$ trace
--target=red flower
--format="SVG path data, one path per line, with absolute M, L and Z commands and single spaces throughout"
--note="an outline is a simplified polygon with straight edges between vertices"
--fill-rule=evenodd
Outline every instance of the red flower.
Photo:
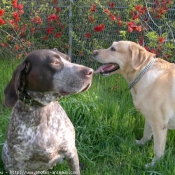
M 83 52 L 81 51 L 79 51 L 79 56 L 83 56 Z
M 85 38 L 87 38 L 91 37 L 91 34 L 90 33 L 86 33 L 85 36 Z
M 15 44 L 14 48 L 17 52 L 19 49 L 19 48 L 18 44 Z
M 20 19 L 20 17 L 18 13 L 19 12 L 13 12 L 12 14 L 15 22 L 17 23 Z
M 18 12 L 14 12 L 12 13 L 13 17 L 14 18 L 18 18 L 19 16 Z
M 62 10 L 58 7 L 55 7 L 56 11 L 56 13 L 58 13 Z
M 2 25 L 6 24 L 6 23 L 0 16 L 0 25 Z
M 21 15 L 24 14 L 24 10 L 19 10 L 19 14 Z
M 47 38 L 49 37 L 45 36 L 43 38 L 45 41 L 49 39 Z
M 59 27 L 61 24 L 61 22 L 59 21 L 56 23 Z
M 53 27 L 49 27 L 48 29 L 47 27 L 46 33 L 48 34 L 52 34 L 52 32 L 53 32 L 55 28 Z
M 154 54 L 158 55 L 158 53 L 155 49 L 151 49 L 150 52 Z
M 19 60 L 21 57 L 21 56 L 22 55 L 18 54 L 16 55 Z
M 123 24 L 123 23 L 120 17 L 118 17 L 117 21 L 119 26 L 122 26 Z
M 0 19 L 0 25 L 3 25 L 7 23 L 1 18 Z
M 116 16 L 111 13 L 110 15 L 110 19 L 113 21 L 117 20 L 116 19 Z
M 162 48 L 159 44 L 158 48 L 158 52 L 159 50 L 161 53 Z
M 168 59 L 169 55 L 167 54 L 165 54 L 164 57 L 166 59 Z
M 20 28 L 16 22 L 14 21 L 16 20 L 10 20 L 7 22 L 15 28 L 15 30 L 19 30 Z
M 158 12 L 160 15 L 164 14 L 165 11 L 163 9 L 159 9 Z
M 135 29 L 135 31 L 140 32 L 142 31 L 142 27 L 141 26 L 137 26 L 135 22 L 129 22 L 127 23 L 128 27 L 128 30 L 131 34 Z
M 62 32 L 59 32 L 55 34 L 56 39 L 57 38 L 60 38 L 62 34 Z
M 22 31 L 20 35 L 22 36 L 25 36 L 25 33 L 23 32 Z
M 12 5 L 14 8 L 18 8 L 17 2 L 18 4 L 18 0 L 12 0 Z
M 134 14 L 132 18 L 134 20 L 138 19 L 139 18 L 138 14 Z
M 16 7 L 20 10 L 24 9 L 23 8 L 23 4 L 20 4 Z
M 20 21 L 20 17 L 16 17 L 15 20 L 16 23 Z
M 140 12 L 142 9 L 143 8 L 139 5 L 135 5 L 137 6 L 135 7 L 138 12 Z
M 135 30 L 139 32 L 143 31 L 142 30 L 142 27 L 140 26 L 136 26 Z
M 92 16 L 89 16 L 89 19 L 91 23 L 94 23 L 95 20 L 94 19 Z
M 4 47 L 8 47 L 8 44 L 6 43 L 0 43 L 0 46 Z
M 90 7 L 90 12 L 95 12 L 96 10 L 96 4 L 92 4 L 91 9 Z
M 114 8 L 115 7 L 115 3 L 113 2 L 109 4 L 111 8 Z
M 143 45 L 144 41 L 144 38 L 142 37 L 140 37 L 139 42 L 140 45 Z
M 62 25 L 59 27 L 62 29 L 64 29 L 64 26 Z
M 48 22 L 55 21 L 59 20 L 58 19 L 58 16 L 56 14 L 53 14 L 49 15 L 48 19 L 47 17 Z
M 35 28 L 30 28 L 31 33 L 34 34 L 35 32 Z
M 57 4 L 57 0 L 53 0 L 53 4 Z
M 159 0 L 155 0 L 155 4 L 158 5 L 159 5 Z
M 164 38 L 160 36 L 158 37 L 158 41 L 161 45 L 164 41 Z
M 26 31 L 27 27 L 27 24 L 23 24 L 23 28 L 22 26 L 21 31 L 24 31 L 22 32 Z
M 8 23 L 13 26 L 15 25 L 15 24 L 14 20 L 9 20 Z
M 140 5 L 136 5 L 135 10 L 136 8 L 137 12 L 139 12 L 141 14 L 145 14 L 147 10 L 147 8 L 145 7 L 141 7 Z
M 20 28 L 18 24 L 15 24 L 14 26 L 16 31 L 17 29 L 19 32 Z
M 109 15 L 112 13 L 107 9 L 104 9 L 104 12 Z
M 14 27 L 16 31 L 17 29 L 17 32 L 20 28 L 19 25 L 14 21 L 16 20 L 8 20 L 8 23 Z
M 128 26 L 128 30 L 131 34 L 132 33 L 134 29 L 133 28 Z
M 97 32 L 100 32 L 104 30 L 105 26 L 104 24 L 101 24 L 95 27 L 94 26 L 94 30 Z
M 133 22 L 129 22 L 127 23 L 128 25 L 128 30 L 131 34 L 133 32 L 136 26 L 137 25 Z
M 41 18 L 38 16 L 34 17 L 31 19 L 31 22 L 38 24 L 41 24 L 42 22 Z
M 142 7 L 141 11 L 140 12 L 141 14 L 145 14 L 147 10 L 147 8 L 146 7 Z
M 5 10 L 4 9 L 0 9 L 0 16 L 3 16 L 5 12 Z
M 144 46 L 144 48 L 148 51 L 149 51 L 151 50 L 147 47 L 149 46 Z
M 104 14 L 105 12 L 108 16 L 109 14 L 110 19 L 113 21 L 117 20 L 116 19 L 115 15 L 111 13 L 108 9 L 104 9 Z
M 128 26 L 132 28 L 135 28 L 136 25 L 135 22 L 128 22 Z

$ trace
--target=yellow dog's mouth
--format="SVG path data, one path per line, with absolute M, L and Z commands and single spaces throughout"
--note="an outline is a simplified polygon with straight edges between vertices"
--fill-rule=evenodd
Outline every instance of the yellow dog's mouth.
M 114 63 L 106 63 L 108 64 L 104 64 L 104 65 L 99 67 L 96 71 L 94 71 L 95 74 L 100 73 L 100 74 L 105 76 L 109 75 L 113 72 L 119 69 L 120 68 L 118 64 Z

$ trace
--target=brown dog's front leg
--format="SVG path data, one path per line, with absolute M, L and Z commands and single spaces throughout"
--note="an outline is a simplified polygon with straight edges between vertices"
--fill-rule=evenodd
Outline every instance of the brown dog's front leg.
M 77 152 L 77 150 L 74 151 L 74 156 L 72 156 L 67 158 L 68 165 L 70 169 L 72 174 L 75 175 L 80 175 L 79 160 Z

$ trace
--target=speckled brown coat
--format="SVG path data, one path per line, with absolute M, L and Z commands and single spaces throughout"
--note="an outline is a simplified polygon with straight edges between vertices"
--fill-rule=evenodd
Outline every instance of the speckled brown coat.
M 64 157 L 67 161 L 72 174 L 80 174 L 77 150 L 75 146 L 75 130 L 70 120 L 65 112 L 58 102 L 59 99 L 63 96 L 84 91 L 90 87 L 92 78 L 93 70 L 89 68 L 76 64 L 70 63 L 69 61 L 69 57 L 57 51 L 51 50 L 35 50 L 29 54 L 22 64 L 18 66 L 14 72 L 11 80 L 5 90 L 5 101 L 7 106 L 13 108 L 7 134 L 7 139 L 3 146 L 2 157 L 5 169 L 11 174 L 15 171 L 20 173 L 21 171 L 35 173 L 38 171 L 45 171 L 52 168 L 57 162 L 61 162 Z

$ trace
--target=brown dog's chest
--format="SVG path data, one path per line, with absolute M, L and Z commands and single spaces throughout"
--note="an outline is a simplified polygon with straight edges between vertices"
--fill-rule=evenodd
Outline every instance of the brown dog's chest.
M 74 142 L 74 128 L 72 124 L 62 108 L 57 102 L 53 102 L 45 107 L 31 110 L 26 108 L 23 105 L 22 108 L 18 108 L 18 104 L 13 110 L 11 120 L 10 122 L 7 136 L 8 136 L 7 140 L 9 141 L 9 146 L 12 151 L 20 155 L 19 148 L 21 151 L 21 155 L 26 156 L 27 153 L 29 157 L 42 157 L 46 161 L 52 159 L 56 153 L 60 150 L 64 152 L 64 147 L 69 144 L 69 139 L 72 139 Z M 19 102 L 20 107 L 22 102 Z M 26 152 L 26 154 L 22 153 Z

